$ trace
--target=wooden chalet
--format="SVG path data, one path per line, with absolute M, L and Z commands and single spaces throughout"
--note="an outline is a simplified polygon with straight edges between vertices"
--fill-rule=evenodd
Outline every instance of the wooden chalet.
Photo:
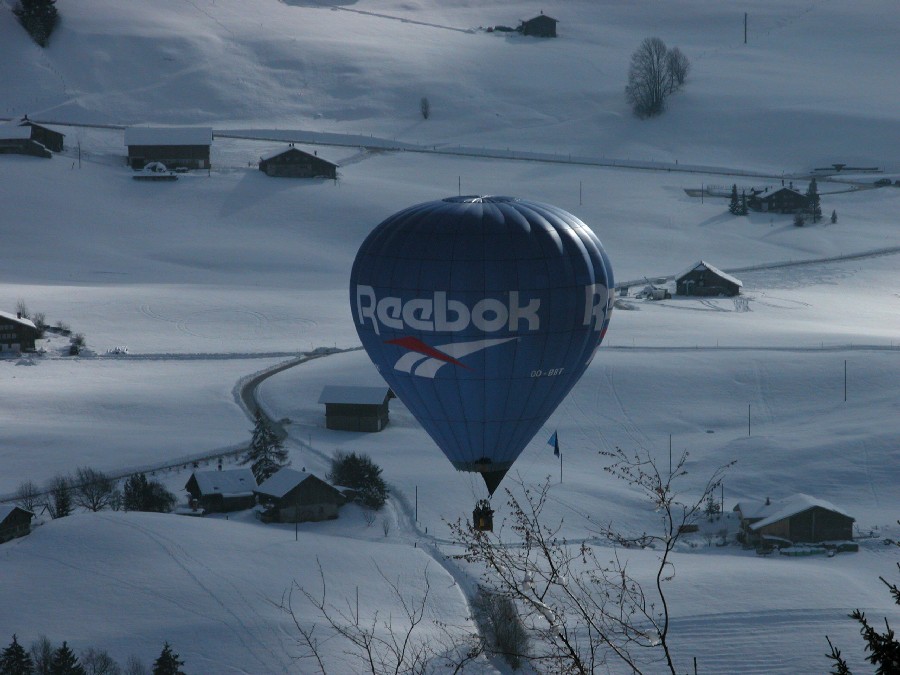
M 0 504 L 0 544 L 15 538 L 24 536 L 30 533 L 32 519 L 35 515 L 27 510 L 13 504 Z
M 190 169 L 210 169 L 210 149 L 212 141 L 212 129 L 208 127 L 142 127 L 126 127 L 123 140 L 128 149 L 127 162 L 131 168 L 139 170 L 151 162 L 161 162 L 169 169 L 183 168 Z
M 259 169 L 271 177 L 323 178 L 336 179 L 338 165 L 318 157 L 316 151 L 312 154 L 298 149 L 292 143 L 287 147 L 270 153 L 260 158 Z
M 251 508 L 257 503 L 254 491 L 257 487 L 257 482 L 253 473 L 249 468 L 242 469 L 194 471 L 184 487 L 190 495 L 192 508 L 200 508 L 207 513 L 235 511 Z
M 32 132 L 30 127 L 13 124 L 0 125 L 0 154 L 12 154 L 27 155 L 45 158 L 52 158 L 52 153 L 39 142 L 32 139 Z
M 282 468 L 254 490 L 260 505 L 264 507 L 261 517 L 264 522 L 297 522 L 318 521 L 338 518 L 338 508 L 346 502 L 344 495 L 336 488 L 312 474 L 287 468 Z
M 518 30 L 524 35 L 542 37 L 557 37 L 556 25 L 559 21 L 541 13 L 540 15 L 527 20 L 521 21 Z
M 32 321 L 22 317 L 20 313 L 13 314 L 0 311 L 0 352 L 23 352 L 35 350 L 35 342 L 39 335 L 39 331 Z
M 333 430 L 370 432 L 378 432 L 384 429 L 389 422 L 389 400 L 395 396 L 388 386 L 343 386 L 329 385 L 324 387 L 317 403 L 325 404 L 326 428 Z
M 31 139 L 39 143 L 52 152 L 63 152 L 65 134 L 28 119 L 26 114 L 18 123 L 19 126 L 23 126 L 30 129 Z
M 799 493 L 781 500 L 773 500 L 767 499 L 763 502 L 740 502 L 733 508 L 740 518 L 743 540 L 748 544 L 759 545 L 769 541 L 778 541 L 794 543 L 818 543 L 832 541 L 851 541 L 853 537 L 852 526 L 855 519 L 841 509 L 826 501 L 817 499 L 805 494 Z
M 736 278 L 720 270 L 704 261 L 700 260 L 681 273 L 675 276 L 676 288 L 676 295 L 693 296 L 734 296 L 739 295 L 742 287 L 742 282 Z
M 800 212 L 808 208 L 809 202 L 807 196 L 790 187 L 783 187 L 773 192 L 762 192 L 754 191 L 747 199 L 747 205 L 749 209 L 761 212 L 771 212 L 787 214 Z

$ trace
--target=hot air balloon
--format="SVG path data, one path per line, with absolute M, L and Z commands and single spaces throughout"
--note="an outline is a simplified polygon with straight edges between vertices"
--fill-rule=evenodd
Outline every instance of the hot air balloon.
M 606 333 L 612 308 L 614 284 L 609 260 L 597 236 L 575 216 L 552 205 L 508 197 L 461 196 L 415 205 L 388 217 L 371 232 L 359 249 L 351 271 L 350 298 L 353 319 L 362 344 L 386 382 L 425 429 L 457 470 L 480 472 L 491 495 L 518 456 L 584 372 Z

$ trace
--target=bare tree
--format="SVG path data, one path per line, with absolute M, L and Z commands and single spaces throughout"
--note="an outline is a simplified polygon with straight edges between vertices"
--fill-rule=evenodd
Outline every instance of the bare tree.
M 451 525 L 455 539 L 466 549 L 459 557 L 482 568 L 482 584 L 492 592 L 508 596 L 518 603 L 524 623 L 532 637 L 530 653 L 519 655 L 538 668 L 559 672 L 588 674 L 602 668 L 626 667 L 630 672 L 639 673 L 645 660 L 663 661 L 669 673 L 676 673 L 668 637 L 669 609 L 663 584 L 675 575 L 670 556 L 683 530 L 682 526 L 699 517 L 707 497 L 715 491 L 729 465 L 718 468 L 696 496 L 685 500 L 674 490 L 677 479 L 685 475 L 686 452 L 669 472 L 661 472 L 647 452 L 630 457 L 618 449 L 611 453 L 600 453 L 614 460 L 606 470 L 646 495 L 651 506 L 663 517 L 660 533 L 629 535 L 618 531 L 612 523 L 601 527 L 594 538 L 572 543 L 560 537 L 561 524 L 548 527 L 542 515 L 551 485 L 549 478 L 541 487 L 525 487 L 521 500 L 507 490 L 512 529 L 522 544 L 513 547 L 505 543 L 502 530 L 496 534 L 475 530 L 468 522 Z M 653 549 L 658 553 L 654 589 L 648 592 L 629 571 L 627 557 L 620 553 L 625 548 Z M 613 549 L 603 549 L 602 562 L 595 552 L 597 542 L 604 542 Z M 643 650 L 662 650 L 644 657 L 640 655 Z
M 138 657 L 132 655 L 126 660 L 122 675 L 150 675 L 150 672 L 146 666 Z
M 681 87 L 684 83 L 690 70 L 690 64 L 688 59 L 679 48 L 675 47 L 668 52 L 666 57 L 667 61 L 666 65 L 670 78 L 673 91 Z
M 18 487 L 15 496 L 15 501 L 17 505 L 26 510 L 34 513 L 38 507 L 44 503 L 44 496 L 36 484 L 29 480 L 21 482 Z
M 97 649 L 91 647 L 82 653 L 80 658 L 81 664 L 85 671 L 86 675 L 122 675 L 122 669 L 118 664 L 106 651 Z
M 422 97 L 420 101 L 420 111 L 424 119 L 429 119 L 430 115 L 430 103 L 428 97 Z
M 668 51 L 664 41 L 657 37 L 651 37 L 644 40 L 632 56 L 628 76 L 628 84 L 626 88 L 626 99 L 637 116 L 643 118 L 658 115 L 664 111 L 666 98 L 671 91 L 671 79 L 668 69 Z
M 74 500 L 76 504 L 93 512 L 100 511 L 110 505 L 114 488 L 114 481 L 104 473 L 89 467 L 81 467 L 76 470 L 74 481 Z
M 643 118 L 659 115 L 665 110 L 667 97 L 682 86 L 690 69 L 690 64 L 686 56 L 677 48 L 668 50 L 663 40 L 657 37 L 651 37 L 644 40 L 632 56 L 630 64 L 626 89 L 626 99 L 638 117 Z
M 358 606 L 345 599 L 336 604 L 329 601 L 324 571 L 318 562 L 321 592 L 315 594 L 294 582 L 279 606 L 290 615 L 300 636 L 298 641 L 305 652 L 300 658 L 310 660 L 321 675 L 327 675 L 329 664 L 322 648 L 325 643 L 337 638 L 344 644 L 344 655 L 359 666 L 356 672 L 367 672 L 373 675 L 405 673 L 458 673 L 484 652 L 480 637 L 471 631 L 435 621 L 444 639 L 423 635 L 430 585 L 427 569 L 423 572 L 424 587 L 417 599 L 408 598 L 403 594 L 399 581 L 390 580 L 379 567 L 378 573 L 396 598 L 402 611 L 399 619 L 391 614 L 384 616 L 377 609 L 369 619 L 364 619 Z M 309 627 L 301 622 L 294 608 L 294 593 L 301 595 L 317 612 L 321 620 Z

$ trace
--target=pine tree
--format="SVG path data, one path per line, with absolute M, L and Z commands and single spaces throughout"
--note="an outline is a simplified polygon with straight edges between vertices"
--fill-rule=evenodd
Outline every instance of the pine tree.
M 50 675 L 86 675 L 86 672 L 74 654 L 64 641 L 61 647 L 54 652 L 51 662 L 49 672 Z
M 255 426 L 252 434 L 252 438 L 246 454 L 241 463 L 246 464 L 251 464 L 251 469 L 258 483 L 263 482 L 288 463 L 288 453 L 283 447 L 282 442 L 273 431 L 260 410 L 257 410 L 255 416 Z
M 802 213 L 797 211 L 794 216 L 793 224 L 798 227 L 804 226 L 806 221 Z
M 55 4 L 55 0 L 21 0 L 13 11 L 21 24 L 38 45 L 46 47 L 50 36 L 58 21 L 58 14 Z
M 51 515 L 54 519 L 66 517 L 72 513 L 72 494 L 68 479 L 64 476 L 58 476 L 51 481 L 50 488 L 52 502 Z
M 745 191 L 742 190 L 739 211 L 738 215 L 744 216 L 748 215 L 749 211 L 746 195 Z
M 122 504 L 125 511 L 160 512 L 165 513 L 171 511 L 176 501 L 176 497 L 163 486 L 160 482 L 155 480 L 149 481 L 144 473 L 133 475 L 126 480 L 123 491 Z
M 126 481 L 123 490 L 123 509 L 127 511 L 144 511 L 145 495 L 148 489 L 147 484 L 147 479 L 145 474 L 141 473 L 130 476 Z
M 167 641 L 160 655 L 153 664 L 152 675 L 187 675 L 179 668 L 185 663 L 179 659 L 178 654 L 173 652 Z
M 0 675 L 32 675 L 34 672 L 33 662 L 30 656 L 25 650 L 17 641 L 16 635 L 14 633 L 11 644 L 0 653 Z
M 830 219 L 832 224 L 836 224 L 838 220 L 836 210 L 833 210 Z
M 737 187 L 736 184 L 733 184 L 731 194 L 728 210 L 733 215 L 739 215 L 740 209 L 740 203 L 738 197 Z
M 821 203 L 817 188 L 817 183 L 815 177 L 813 177 L 809 185 L 806 195 L 808 202 L 808 210 L 814 223 L 818 222 L 822 216 Z

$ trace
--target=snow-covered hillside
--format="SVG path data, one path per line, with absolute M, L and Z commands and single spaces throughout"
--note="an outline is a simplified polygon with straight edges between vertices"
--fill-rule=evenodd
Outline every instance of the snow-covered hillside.
M 0 358 L 0 496 L 86 465 L 114 472 L 224 451 L 247 441 L 252 424 L 238 403 L 236 384 L 299 351 L 359 345 L 347 304 L 348 273 L 358 246 L 377 222 L 410 204 L 457 194 L 508 194 L 556 204 L 583 219 L 603 241 L 619 281 L 666 278 L 702 258 L 742 279 L 747 307 L 727 299 L 639 301 L 614 312 L 608 338 L 588 372 L 524 452 L 503 487 L 539 483 L 561 469 L 545 439 L 556 429 L 563 445 L 564 481 L 553 485 L 547 514 L 573 538 L 590 537 L 592 522 L 611 519 L 638 533 L 657 521 L 638 494 L 606 476 L 598 450 L 644 448 L 662 459 L 672 445 L 691 451 L 687 489 L 695 489 L 716 466 L 737 459 L 725 480 L 725 503 L 806 492 L 851 512 L 864 539 L 859 553 L 801 560 L 761 558 L 736 547 L 680 549 L 672 584 L 673 638 L 681 669 L 712 673 L 819 673 L 828 670 L 826 634 L 866 673 L 851 609 L 900 620 L 878 577 L 895 573 L 896 551 L 879 543 L 882 536 L 897 538 L 900 417 L 899 187 L 869 189 L 879 173 L 819 180 L 823 210 L 838 219 L 797 229 L 788 215 L 731 216 L 725 199 L 689 195 L 703 187 L 807 186 L 808 170 L 836 162 L 880 167 L 890 179 L 900 178 L 900 77 L 895 70 L 900 13 L 892 0 L 848 4 L 791 0 L 737 7 L 709 0 L 673 3 L 358 0 L 350 2 L 200 0 L 147 3 L 62 0 L 61 21 L 46 50 L 35 46 L 16 23 L 10 1 L 0 4 L 0 117 L 45 120 L 66 134 L 66 150 L 50 160 L 0 154 L 0 310 L 13 311 L 18 301 L 85 334 L 92 357 Z M 455 471 L 399 401 L 391 401 L 391 426 L 373 435 L 326 432 L 318 395 L 325 384 L 378 383 L 378 375 L 361 351 L 321 358 L 269 378 L 259 391 L 263 408 L 286 423 L 292 462 L 322 476 L 334 449 L 366 451 L 382 466 L 393 496 L 373 527 L 351 506 L 334 522 L 293 527 L 264 526 L 249 516 L 196 519 L 128 513 L 83 514 L 41 525 L 29 537 L 0 545 L 0 646 L 15 632 L 26 645 L 41 633 L 79 649 L 94 646 L 150 662 L 168 639 L 193 673 L 297 673 L 296 628 L 276 606 L 293 581 L 316 588 L 320 560 L 337 603 L 359 596 L 365 612 L 399 610 L 376 570 L 416 585 L 427 565 L 433 594 L 428 618 L 466 624 L 465 588 L 443 568 L 448 523 L 465 516 L 484 491 L 478 478 Z M 125 165 L 122 126 L 137 124 L 213 126 L 212 168 L 169 183 L 139 183 Z M 623 94 L 629 58 L 642 39 L 655 34 L 687 54 L 693 70 L 663 116 L 642 122 L 629 113 Z M 302 146 L 340 165 L 338 181 L 271 179 L 255 169 L 259 156 L 299 138 L 332 143 Z M 559 19 L 559 39 L 545 40 L 483 30 L 542 12 Z M 472 156 L 485 152 L 552 155 L 553 162 Z M 181 495 L 190 472 L 179 470 L 157 475 Z M 634 552 L 634 569 L 649 573 L 654 555 Z M 823 259 L 829 262 L 771 268 L 771 264 Z M 424 121 L 418 105 L 424 95 L 433 113 Z M 105 356 L 125 344 L 129 355 Z

